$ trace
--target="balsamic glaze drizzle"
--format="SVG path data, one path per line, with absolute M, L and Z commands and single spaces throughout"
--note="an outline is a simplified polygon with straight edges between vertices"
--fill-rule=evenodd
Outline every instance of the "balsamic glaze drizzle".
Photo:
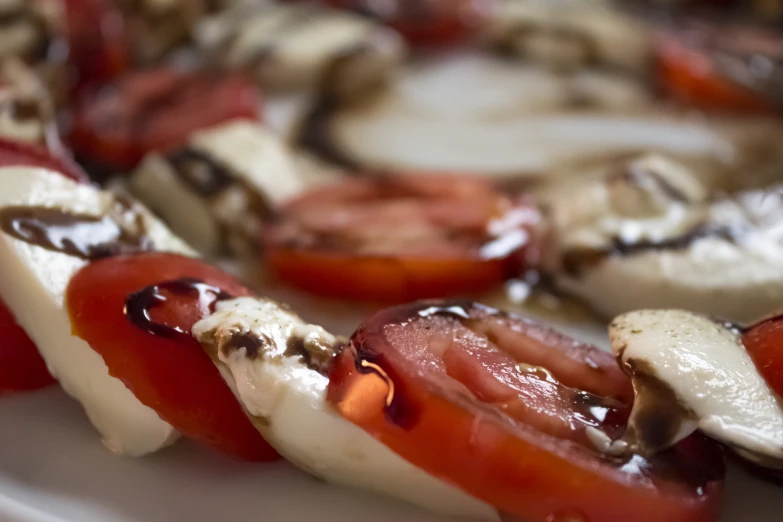
M 609 257 L 620 256 L 628 256 L 650 251 L 675 250 L 684 250 L 697 240 L 708 237 L 717 237 L 736 244 L 738 235 L 742 231 L 724 226 L 717 226 L 713 224 L 701 224 L 682 235 L 658 241 L 641 240 L 631 243 L 617 237 L 611 238 L 611 244 L 604 248 L 574 248 L 564 253 L 562 260 L 565 271 L 576 276 L 580 275 L 584 268 L 596 266 Z
M 387 393 L 384 406 L 384 412 L 387 419 L 392 423 L 404 429 L 411 429 L 418 423 L 420 415 L 419 409 L 415 403 L 411 400 L 400 379 L 385 361 L 385 357 L 364 346 L 356 347 L 355 368 L 361 374 L 373 374 L 383 380 L 387 387 Z
M 194 278 L 183 278 L 159 283 L 144 288 L 139 291 L 129 295 L 126 299 L 124 313 L 130 322 L 140 329 L 157 336 L 175 340 L 185 338 L 192 338 L 191 333 L 177 326 L 171 326 L 153 321 L 150 315 L 151 309 L 164 303 L 168 300 L 163 291 L 169 292 L 175 295 L 186 296 L 196 298 L 200 303 L 208 302 L 209 311 L 214 311 L 214 306 L 218 301 L 232 299 L 231 295 L 221 289 Z
M 210 155 L 189 147 L 184 147 L 169 154 L 167 158 L 183 181 L 187 183 L 190 188 L 203 197 L 209 197 L 217 195 L 235 183 L 235 176 L 224 166 L 215 161 Z
M 71 213 L 58 208 L 19 206 L 0 208 L 0 230 L 17 239 L 49 250 L 66 254 L 88 260 L 94 260 L 115 255 L 151 250 L 153 246 L 149 237 L 145 235 L 140 216 L 118 199 L 117 203 L 122 206 L 121 210 L 126 217 L 135 221 L 135 230 L 129 230 L 121 225 L 118 221 L 110 216 L 97 216 Z

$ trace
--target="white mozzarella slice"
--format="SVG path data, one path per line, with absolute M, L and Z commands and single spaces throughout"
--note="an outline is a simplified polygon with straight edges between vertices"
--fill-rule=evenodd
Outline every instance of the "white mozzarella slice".
M 137 456 L 156 451 L 174 440 L 178 434 L 151 409 L 141 403 L 120 380 L 110 376 L 103 360 L 85 341 L 73 336 L 68 311 L 64 301 L 67 286 L 74 274 L 89 262 L 82 259 L 25 242 L 0 231 L 0 295 L 18 321 L 38 347 L 51 372 L 58 380 L 66 392 L 82 404 L 90 420 L 101 434 L 107 447 L 116 453 Z M 0 169 L 0 208 L 18 206 L 58 208 L 73 213 L 102 216 L 115 204 L 114 196 L 88 185 L 77 184 L 59 174 L 42 169 L 26 167 L 8 167 Z M 148 236 L 159 249 L 189 255 L 193 252 L 147 211 L 139 207 L 138 211 Z
M 55 122 L 55 111 L 49 91 L 36 72 L 19 59 L 13 58 L 4 60 L 0 66 L 0 84 L 0 136 L 24 142 L 36 143 L 45 147 L 55 154 L 64 153 Z
M 190 245 L 201 252 L 208 253 L 219 252 L 222 247 L 221 226 L 216 222 L 210 203 L 191 190 L 189 186 L 181 180 L 172 166 L 161 155 L 153 153 L 145 158 L 129 180 L 128 187 L 133 193 L 158 215 L 162 217 L 171 228 Z
M 726 158 L 737 153 L 735 144 L 727 134 L 700 121 L 691 120 L 654 108 L 648 94 L 624 80 L 595 72 L 571 77 L 559 76 L 539 68 L 509 65 L 507 61 L 466 53 L 448 57 L 437 57 L 412 64 L 389 87 L 337 107 L 315 112 L 304 132 L 304 143 L 334 157 L 340 156 L 372 171 L 401 170 L 472 172 L 500 178 L 545 176 L 549 171 L 571 164 L 643 151 L 675 153 L 691 157 Z
M 269 207 L 274 207 L 305 190 L 309 184 L 301 172 L 294 155 L 280 137 L 256 122 L 240 120 L 195 132 L 182 151 L 194 151 L 212 164 L 192 169 L 191 173 L 183 172 L 172 163 L 171 158 L 156 153 L 149 155 L 132 176 L 129 184 L 134 193 L 167 221 L 174 231 L 199 250 L 211 254 L 221 254 L 227 247 L 235 252 L 244 253 L 251 251 L 264 217 L 258 213 Z M 194 183 L 208 183 L 211 176 L 228 176 L 230 180 L 213 193 L 205 194 L 193 188 Z M 193 179 L 186 176 L 200 176 L 207 179 Z
M 604 1 L 564 0 L 503 0 L 488 30 L 490 40 L 523 58 L 534 60 L 558 69 L 574 69 L 597 62 L 601 65 L 641 73 L 649 67 L 652 48 L 652 35 L 649 29 L 632 17 L 623 13 Z
M 624 368 L 632 377 L 637 396 L 628 426 L 642 446 L 653 445 L 663 449 L 674 444 L 698 428 L 709 436 L 727 444 L 760 463 L 777 467 L 783 466 L 783 406 L 780 398 L 773 393 L 759 373 L 743 345 L 739 333 L 708 318 L 681 310 L 641 310 L 616 317 L 609 327 L 611 346 Z M 673 397 L 661 393 L 662 389 L 670 391 Z M 661 433 L 669 435 L 662 440 Z
M 737 195 L 712 202 L 706 201 L 707 193 L 686 170 L 674 164 L 637 162 L 630 167 L 653 176 L 644 179 L 620 178 L 602 180 L 587 187 L 577 188 L 572 195 L 552 205 L 565 269 L 555 278 L 559 287 L 583 299 L 602 315 L 610 317 L 635 309 L 678 307 L 739 322 L 753 321 L 779 308 L 783 300 L 783 238 L 783 187 L 741 192 Z M 669 180 L 660 177 L 668 172 Z
M 338 339 L 318 326 L 306 324 L 297 316 L 269 300 L 241 298 L 218 303 L 214 314 L 194 324 L 193 334 L 203 344 L 214 360 L 229 378 L 240 400 L 263 435 L 283 456 L 302 469 L 327 481 L 385 494 L 446 515 L 492 520 L 500 519 L 495 509 L 417 468 L 403 459 L 363 430 L 341 417 L 331 409 L 325 399 L 328 379 L 304 363 L 303 358 L 289 349 L 293 339 L 309 353 L 311 361 L 320 359 L 327 365 Z M 257 346 L 249 349 L 232 340 L 237 337 L 257 339 Z
M 283 141 L 271 131 L 256 123 L 248 121 L 238 121 L 225 124 L 217 127 L 196 132 L 189 142 L 192 147 L 213 157 L 220 163 L 228 167 L 246 182 L 259 188 L 271 202 L 280 203 L 297 194 L 304 188 L 292 160 L 292 154 Z
M 196 38 L 202 47 L 215 53 L 218 59 L 233 68 L 252 69 L 264 87 L 289 89 L 317 86 L 335 63 L 341 61 L 346 65 L 350 55 L 355 54 L 358 60 L 343 71 L 346 75 L 339 80 L 342 88 L 353 89 L 363 84 L 371 84 L 386 76 L 401 60 L 404 54 L 404 44 L 396 33 L 365 18 L 347 13 L 299 5 L 269 5 L 246 3 L 203 21 L 197 31 Z

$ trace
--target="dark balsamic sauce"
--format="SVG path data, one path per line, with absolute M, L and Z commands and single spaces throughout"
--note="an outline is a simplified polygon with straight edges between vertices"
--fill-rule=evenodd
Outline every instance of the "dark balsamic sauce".
M 638 187 L 645 188 L 652 183 L 664 194 L 673 201 L 683 203 L 688 203 L 689 199 L 680 189 L 671 184 L 664 176 L 660 175 L 657 171 L 639 168 L 633 163 L 631 163 L 624 168 L 608 181 L 625 181 Z
M 118 221 L 109 216 L 96 216 L 71 213 L 57 208 L 19 206 L 0 209 L 0 228 L 7 234 L 20 240 L 50 250 L 89 260 L 94 260 L 110 256 L 151 250 L 153 245 L 149 237 L 145 235 L 140 217 L 134 210 L 118 200 L 125 217 L 135 219 L 135 232 L 120 225 Z
M 192 278 L 183 278 L 175 280 L 167 281 L 146 287 L 139 291 L 129 295 L 126 299 L 124 312 L 129 321 L 140 329 L 157 336 L 177 340 L 185 338 L 192 338 L 190 333 L 177 326 L 172 327 L 161 323 L 154 322 L 150 315 L 150 309 L 165 303 L 168 299 L 163 292 L 169 292 L 175 295 L 192 297 L 200 302 L 208 302 L 210 311 L 214 311 L 215 304 L 219 301 L 230 299 L 233 297 L 219 288 Z
M 625 439 L 635 451 L 644 456 L 649 456 L 657 454 L 671 445 L 671 442 L 679 432 L 683 423 L 692 418 L 691 412 L 682 406 L 673 389 L 655 375 L 654 370 L 644 361 L 629 360 L 624 363 L 626 372 L 633 378 L 636 394 L 633 413 L 626 432 Z
M 236 177 L 230 170 L 213 159 L 210 155 L 189 147 L 184 147 L 169 154 L 167 158 L 174 168 L 179 177 L 183 181 L 195 192 L 203 197 L 213 197 L 219 194 L 234 184 Z
M 399 427 L 408 430 L 412 429 L 419 421 L 421 413 L 419 407 L 410 397 L 401 380 L 386 361 L 385 356 L 374 352 L 368 348 L 360 346 L 356 349 L 355 366 L 357 371 L 362 374 L 374 374 L 385 382 L 388 389 L 384 407 L 384 412 L 388 421 Z
M 652 251 L 675 250 L 683 250 L 688 248 L 697 240 L 709 237 L 717 237 L 730 242 L 736 242 L 739 231 L 725 226 L 717 226 L 709 223 L 697 226 L 682 235 L 659 241 L 644 240 L 631 243 L 617 237 L 612 238 L 610 246 L 603 248 L 575 248 L 565 252 L 562 258 L 563 267 L 566 272 L 574 276 L 580 276 L 585 268 L 594 267 L 608 258 L 618 256 L 629 256 Z
M 269 337 L 262 333 L 258 335 L 250 332 L 235 332 L 230 337 L 222 346 L 222 351 L 229 352 L 239 350 L 244 348 L 247 359 L 253 360 L 257 358 L 262 351 L 263 348 L 273 346 L 273 341 Z
M 337 97 L 332 95 L 323 95 L 315 102 L 301 124 L 296 141 L 298 145 L 307 149 L 314 153 L 324 160 L 350 172 L 355 172 L 361 170 L 361 163 L 344 151 L 334 142 L 331 129 L 332 119 L 339 111 L 341 107 Z
M 320 81 L 320 95 L 311 106 L 298 128 L 295 138 L 295 144 L 309 150 L 322 159 L 344 170 L 346 174 L 354 174 L 359 172 L 368 173 L 368 168 L 348 153 L 342 150 L 335 141 L 331 129 L 333 118 L 347 106 L 345 99 L 346 83 L 343 79 L 344 73 L 353 64 L 361 61 L 364 55 L 372 51 L 372 44 L 366 41 L 362 41 L 344 49 L 335 55 L 325 71 Z M 373 103 L 373 99 L 383 93 L 384 83 L 357 86 L 353 85 L 350 100 L 351 107 Z M 384 173 L 373 173 L 377 176 Z
M 273 204 L 267 199 L 266 195 L 209 154 L 191 147 L 185 146 L 168 154 L 167 159 L 179 179 L 199 196 L 210 202 L 218 202 L 223 195 L 233 190 L 239 190 L 244 196 L 242 206 L 233 211 L 231 216 L 225 216 L 219 212 L 213 212 L 217 225 L 222 229 L 220 235 L 223 240 L 223 250 L 232 250 L 232 239 L 241 239 L 243 244 L 256 245 L 259 230 L 263 223 L 276 221 L 278 214 Z
M 314 343 L 309 343 L 300 337 L 290 337 L 287 341 L 284 356 L 289 357 L 300 357 L 306 366 L 322 375 L 327 377 L 332 367 L 332 363 L 336 354 L 340 352 L 340 345 L 334 346 L 326 346 Z

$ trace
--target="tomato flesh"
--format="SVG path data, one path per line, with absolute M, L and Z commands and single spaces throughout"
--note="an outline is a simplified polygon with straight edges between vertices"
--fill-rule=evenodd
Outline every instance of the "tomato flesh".
M 695 522 L 717 521 L 724 469 L 721 449 L 697 435 L 654 457 L 600 451 L 595 440 L 616 441 L 622 436 L 630 409 L 631 385 L 609 354 L 588 347 L 529 322 L 479 305 L 455 300 L 420 303 L 384 310 L 363 323 L 337 359 L 329 381 L 328 399 L 341 415 L 368 432 L 411 463 L 505 512 L 531 522 L 575 519 L 586 522 L 601 522 L 613 520 Z
M 156 69 L 131 73 L 104 87 L 83 93 L 75 110 L 71 141 L 77 156 L 92 164 L 108 168 L 131 169 L 150 151 L 170 149 L 182 145 L 193 130 L 209 127 L 234 119 L 258 119 L 258 94 L 254 85 L 239 75 L 216 75 L 208 73 L 184 73 L 171 69 Z
M 165 291 L 165 283 L 176 280 L 194 279 L 234 296 L 252 295 L 250 291 L 228 274 L 199 260 L 166 253 L 148 253 L 129 256 L 118 256 L 94 262 L 81 269 L 69 283 L 66 299 L 75 335 L 82 338 L 103 357 L 111 375 L 122 380 L 140 401 L 153 409 L 165 420 L 186 436 L 225 453 L 247 460 L 266 461 L 276 459 L 277 455 L 248 420 L 240 405 L 199 343 L 189 334 L 194 323 L 208 314 L 216 297 L 214 293 L 192 295 Z M 125 311 L 129 296 L 153 285 L 160 285 L 163 300 L 147 310 L 149 321 L 183 333 L 173 337 L 156 335 L 130 321 Z
M 340 8 L 349 9 L 377 20 L 398 30 L 410 43 L 431 46 L 453 44 L 466 39 L 487 22 L 498 5 L 497 0 L 393 0 L 389 2 L 370 2 L 366 0 L 329 0 L 330 4 Z
M 517 274 L 536 258 L 540 214 L 532 204 L 522 199 L 515 200 L 498 193 L 489 183 L 469 177 L 425 176 L 417 177 L 408 175 L 387 179 L 352 179 L 335 186 L 314 190 L 291 202 L 282 210 L 280 218 L 264 230 L 265 259 L 269 270 L 280 279 L 296 287 L 324 296 L 368 301 L 401 302 L 424 298 L 471 294 L 486 290 Z
M 777 315 L 744 330 L 742 338 L 743 343 L 760 373 L 772 390 L 779 395 L 783 396 L 783 315 Z
M 35 345 L 22 328 L 16 322 L 15 318 L 5 304 L 0 299 L 0 332 L 2 332 L 2 341 L 0 341 L 0 395 L 38 389 L 52 384 L 56 381 L 49 372 Z

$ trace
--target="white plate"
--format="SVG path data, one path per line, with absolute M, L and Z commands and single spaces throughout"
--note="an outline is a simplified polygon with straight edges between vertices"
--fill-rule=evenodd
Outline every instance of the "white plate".
M 443 522 L 447 520 L 386 499 L 322 483 L 283 463 L 268 465 L 242 464 L 182 441 L 156 455 L 139 459 L 119 458 L 105 450 L 77 404 L 54 388 L 20 396 L 0 398 L 0 522 L 216 522 L 220 520 L 278 522 Z M 723 522 L 780 522 L 783 511 L 783 490 L 753 478 L 732 466 L 727 481 Z M 285 298 L 311 320 L 319 319 L 328 327 L 340 332 L 360 321 L 349 313 L 330 317 L 306 311 L 334 309 L 288 293 Z M 571 334 L 602 345 L 603 328 L 597 325 L 573 324 L 565 328 Z

